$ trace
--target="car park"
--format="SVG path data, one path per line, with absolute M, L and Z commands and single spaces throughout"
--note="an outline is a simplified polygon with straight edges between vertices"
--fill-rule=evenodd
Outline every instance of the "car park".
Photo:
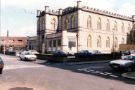
M 27 60 L 36 61 L 37 58 L 38 57 L 29 51 L 24 51 L 22 52 L 21 52 L 20 56 L 19 54 L 20 60 Z
M 4 63 L 1 57 L 0 58 L 0 74 L 2 74 L 4 66 Z
M 123 59 L 118 60 L 114 60 L 109 62 L 109 66 L 113 69 L 116 70 L 129 71 L 134 71 L 135 69 L 135 55 L 131 54 L 133 55 L 127 55 L 122 58 Z

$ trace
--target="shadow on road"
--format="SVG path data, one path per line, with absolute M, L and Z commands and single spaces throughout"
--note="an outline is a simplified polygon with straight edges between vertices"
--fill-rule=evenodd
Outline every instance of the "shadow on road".
M 21 87 L 16 87 L 8 89 L 9 90 L 33 90 L 33 88 Z
M 104 78 L 106 79 L 117 80 L 124 82 L 128 84 L 132 84 L 135 85 L 135 80 L 128 79 L 121 76 L 121 74 L 124 72 L 120 72 L 114 71 L 110 68 L 107 66 L 107 68 L 106 68 L 102 71 L 107 72 L 109 72 L 119 77 L 113 77 L 110 75 L 102 75 L 98 73 L 94 73 L 90 72 L 79 71 L 78 69 L 87 67 L 91 66 L 91 64 L 87 64 L 77 65 L 70 65 L 67 63 L 60 63 L 46 62 L 46 61 L 41 63 L 37 63 L 39 64 L 45 65 L 49 67 L 61 68 L 59 69 L 69 70 L 73 72 L 86 74 L 91 75 L 92 75 Z M 107 63 L 105 64 L 107 65 Z

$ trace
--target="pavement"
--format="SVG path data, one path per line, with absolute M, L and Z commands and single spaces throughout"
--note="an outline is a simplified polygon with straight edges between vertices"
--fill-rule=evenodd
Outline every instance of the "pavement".
M 123 77 L 135 80 L 135 72 L 126 72 L 128 73 L 123 73 L 122 75 Z

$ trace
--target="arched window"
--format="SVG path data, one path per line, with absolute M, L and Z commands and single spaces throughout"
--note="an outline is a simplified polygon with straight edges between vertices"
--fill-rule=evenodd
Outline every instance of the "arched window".
M 45 21 L 46 20 L 42 19 L 42 27 L 43 31 L 45 28 Z
M 73 14 L 71 17 L 71 28 L 75 28 L 75 16 Z
M 126 39 L 122 38 L 121 44 L 125 44 L 125 40 Z
M 92 47 L 92 38 L 90 34 L 87 39 L 87 47 L 90 48 Z
M 118 30 L 117 26 L 117 22 L 115 20 L 114 25 L 114 31 L 117 31 Z
M 69 27 L 69 21 L 68 17 L 66 17 L 65 22 L 65 29 L 68 29 Z
M 117 37 L 115 37 L 114 44 L 114 48 L 117 48 L 118 46 L 118 41 Z
M 98 18 L 97 25 L 97 29 L 102 29 L 101 22 L 101 18 Z
M 87 20 L 87 27 L 89 30 L 92 26 L 92 23 L 91 16 L 89 16 Z
M 123 21 L 122 24 L 121 28 L 122 32 L 125 32 L 125 29 Z
M 52 31 L 53 30 L 57 29 L 56 28 L 56 19 L 54 17 L 51 22 Z
M 106 47 L 109 48 L 110 48 L 110 38 L 108 36 L 106 42 Z
M 97 47 L 100 47 L 101 49 L 101 37 L 99 36 L 97 40 Z
M 107 31 L 110 31 L 110 23 L 109 19 L 107 19 L 106 28 Z
M 132 31 L 131 30 L 131 27 L 129 23 L 128 25 L 128 32 Z

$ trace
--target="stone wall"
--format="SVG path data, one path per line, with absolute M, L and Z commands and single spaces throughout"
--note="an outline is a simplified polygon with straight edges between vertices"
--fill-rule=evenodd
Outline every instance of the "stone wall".
M 129 45 L 121 44 L 119 50 L 121 51 L 128 50 L 132 49 L 130 50 L 135 50 L 135 45 Z

